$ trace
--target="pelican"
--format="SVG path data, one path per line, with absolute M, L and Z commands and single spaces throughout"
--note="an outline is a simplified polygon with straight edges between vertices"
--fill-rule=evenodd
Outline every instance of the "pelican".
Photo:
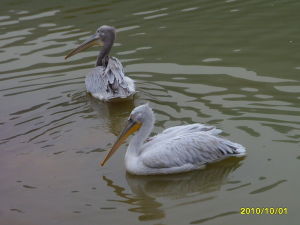
M 231 156 L 235 156 L 239 157 L 245 155 L 246 150 L 242 145 L 235 143 L 218 136 L 222 131 L 212 126 L 203 125 L 198 123 L 194 124 L 177 126 L 166 129 L 161 133 L 155 136 L 148 138 L 153 128 L 155 119 L 154 114 L 147 102 L 146 104 L 136 107 L 131 113 L 125 127 L 117 140 L 100 165 L 103 166 L 107 161 L 116 151 L 120 146 L 128 137 L 132 133 L 137 132 L 130 141 L 125 156 L 125 166 L 127 171 L 132 174 L 139 175 L 171 174 L 185 172 L 202 168 L 208 163 L 218 161 Z
M 109 56 L 109 53 L 113 45 L 115 39 L 116 33 L 115 27 L 104 25 L 97 29 L 96 33 L 89 38 L 80 45 L 65 56 L 65 60 L 66 59 L 92 46 L 97 45 L 103 46 L 99 53 L 96 63 L 96 66 L 85 79 L 86 88 L 89 93 L 94 97 L 104 101 L 118 100 L 130 97 L 135 93 L 135 88 L 134 81 L 130 78 L 125 75 L 123 67 L 121 63 L 117 58 Z

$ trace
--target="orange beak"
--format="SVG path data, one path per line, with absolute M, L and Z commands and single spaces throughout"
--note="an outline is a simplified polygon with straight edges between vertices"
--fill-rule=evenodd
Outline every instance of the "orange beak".
M 130 135 L 139 130 L 142 124 L 143 123 L 135 122 L 137 121 L 128 120 L 128 121 L 125 127 L 121 133 L 121 134 L 111 149 L 105 157 L 103 161 L 99 164 L 103 167 L 106 162 L 126 140 Z

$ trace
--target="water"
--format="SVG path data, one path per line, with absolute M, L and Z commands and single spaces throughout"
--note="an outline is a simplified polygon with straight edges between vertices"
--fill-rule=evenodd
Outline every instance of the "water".
M 86 1 L 82 3 L 75 1 L 33 1 L 6 0 L 1 3 L 0 30 L 0 102 L 0 155 L 0 224 L 226 224 L 298 224 L 299 192 L 300 87 L 299 38 L 300 2 L 295 0 L 285 1 L 143 1 Z M 224 136 L 246 146 L 249 154 L 243 159 L 230 159 L 208 166 L 206 170 L 171 176 L 138 177 L 127 175 L 123 165 L 124 145 L 103 169 L 98 164 L 116 138 L 133 107 L 149 101 L 156 115 L 154 134 L 170 126 L 199 122 L 214 125 L 224 130 Z M 93 99 L 85 93 L 84 77 L 94 65 L 98 49 L 94 48 L 79 54 L 67 61 L 62 58 L 73 48 L 90 35 L 102 24 L 109 24 L 118 28 L 117 42 L 111 53 L 121 60 L 128 75 L 136 80 L 138 93 L 134 101 L 121 104 L 105 104 Z M 240 207 L 288 207 L 288 215 L 240 215 Z

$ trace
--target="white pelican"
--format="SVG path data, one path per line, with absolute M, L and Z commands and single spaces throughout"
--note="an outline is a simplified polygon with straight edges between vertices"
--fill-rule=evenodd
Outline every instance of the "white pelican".
M 127 138 L 132 133 L 137 132 L 130 142 L 125 157 L 125 163 L 126 169 L 129 173 L 139 175 L 169 174 L 189 171 L 201 168 L 207 163 L 214 162 L 230 156 L 244 156 L 246 151 L 243 146 L 225 139 L 218 136 L 222 131 L 214 127 L 201 124 L 194 124 L 177 126 L 166 129 L 161 133 L 147 140 L 153 128 L 155 119 L 154 114 L 148 103 L 143 105 L 136 107 L 131 113 L 126 126 L 112 148 L 101 163 L 102 167 L 106 162 Z
M 65 58 L 66 59 L 94 45 L 99 45 L 104 47 L 100 51 L 97 59 L 96 66 L 90 73 L 86 78 L 85 81 L 87 91 L 91 93 L 93 97 L 97 98 L 104 101 L 118 100 L 126 98 L 133 95 L 135 92 L 135 88 L 134 81 L 125 75 L 123 67 L 121 63 L 117 58 L 109 56 L 108 55 L 113 45 L 115 38 L 116 34 L 115 27 L 104 25 L 97 29 L 96 33 L 84 42 L 78 47 L 69 53 Z

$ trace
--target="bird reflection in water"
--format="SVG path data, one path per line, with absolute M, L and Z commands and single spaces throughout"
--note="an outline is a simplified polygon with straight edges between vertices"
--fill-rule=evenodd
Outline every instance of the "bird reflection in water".
M 126 179 L 132 193 L 131 195 L 125 188 L 118 185 L 112 180 L 105 176 L 103 178 L 107 185 L 112 188 L 115 194 L 123 200 L 107 200 L 120 203 L 124 203 L 130 205 L 129 211 L 140 214 L 138 218 L 140 221 L 144 221 L 161 219 L 165 217 L 165 213 L 163 205 L 158 198 L 180 199 L 185 201 L 173 205 L 172 208 L 179 207 L 183 205 L 193 204 L 200 202 L 208 201 L 215 198 L 214 192 L 218 191 L 222 186 L 228 182 L 228 175 L 239 167 L 244 157 L 240 158 L 229 158 L 223 161 L 211 164 L 204 169 L 180 174 L 152 176 L 137 176 L 126 173 Z
M 109 128 L 110 132 L 117 136 L 118 136 L 122 129 L 125 120 L 127 120 L 128 116 L 134 107 L 134 103 L 133 99 L 129 99 L 125 101 L 117 102 L 107 102 L 105 103 L 98 100 L 94 98 L 89 94 L 87 92 L 87 98 L 89 102 L 92 109 L 97 113 L 97 117 L 107 120 L 107 127 Z

